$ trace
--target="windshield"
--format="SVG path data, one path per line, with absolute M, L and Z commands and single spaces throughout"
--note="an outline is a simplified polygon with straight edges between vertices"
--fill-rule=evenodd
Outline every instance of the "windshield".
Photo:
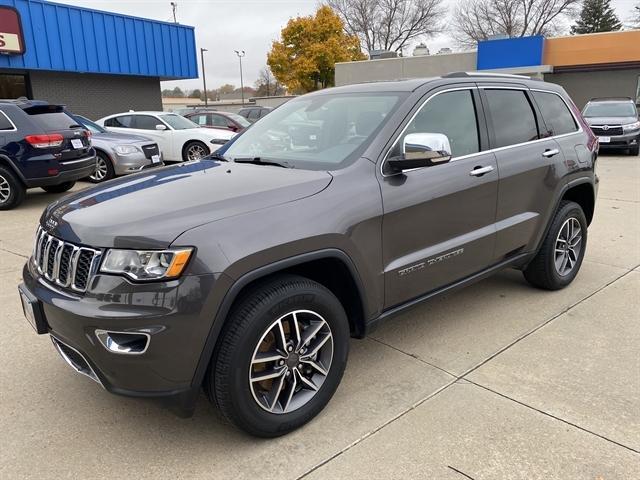
M 186 118 L 179 115 L 173 114 L 158 115 L 163 121 L 176 130 L 183 130 L 187 129 L 200 128 L 197 124 Z
M 328 94 L 305 96 L 289 101 L 263 118 L 244 133 L 227 148 L 221 151 L 225 158 L 231 160 L 237 159 L 258 158 L 262 160 L 284 163 L 291 167 L 316 170 L 333 170 L 341 168 L 361 154 L 368 143 L 399 103 L 405 94 L 393 92 L 339 94 Z
M 232 113 L 227 113 L 226 115 L 244 128 L 245 128 L 251 125 L 251 123 L 244 117 L 238 114 Z
M 82 116 L 76 115 L 74 117 L 77 121 L 94 134 L 101 133 L 106 133 L 106 130 L 102 128 L 102 127 Z
M 621 102 L 617 103 L 611 102 L 601 103 L 591 103 L 585 108 L 583 116 L 588 117 L 636 117 L 636 110 L 634 104 L 627 102 Z

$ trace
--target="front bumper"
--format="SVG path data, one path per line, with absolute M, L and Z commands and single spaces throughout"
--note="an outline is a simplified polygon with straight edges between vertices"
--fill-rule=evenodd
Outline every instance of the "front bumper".
M 119 155 L 113 152 L 112 157 L 115 175 L 118 176 L 135 173 L 145 169 L 159 167 L 164 165 L 162 161 L 158 163 L 153 163 L 151 159 L 147 158 L 144 153 L 140 152 L 141 153 L 126 155 Z
M 609 138 L 609 142 L 603 143 L 601 140 L 599 144 L 601 149 L 625 149 L 637 145 L 640 141 L 640 131 L 636 130 L 622 135 L 611 136 L 607 138 Z M 603 137 L 602 136 L 598 136 L 599 140 Z
M 31 260 L 23 268 L 24 288 L 40 301 L 48 332 L 61 356 L 67 348 L 67 357 L 73 357 L 73 352 L 77 352 L 76 362 L 65 359 L 74 369 L 95 380 L 112 393 L 141 397 L 162 397 L 170 401 L 192 406 L 200 386 L 193 384 L 194 373 L 212 323 L 215 306 L 211 304 L 211 292 L 216 280 L 215 274 L 184 276 L 177 280 L 156 283 L 134 284 L 119 276 L 96 275 L 91 280 L 86 293 L 79 295 L 53 286 L 40 276 Z M 96 330 L 148 333 L 150 340 L 144 353 L 134 355 L 110 352 L 97 338 Z M 86 368 L 81 364 L 80 357 L 86 362 Z

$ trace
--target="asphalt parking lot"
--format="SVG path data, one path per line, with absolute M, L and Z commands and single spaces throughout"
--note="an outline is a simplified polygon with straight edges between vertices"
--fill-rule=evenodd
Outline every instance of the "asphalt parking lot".
M 38 190 L 30 192 L 22 208 L 0 214 L 0 479 L 33 478 L 282 478 L 589 479 L 640 479 L 640 157 L 602 156 L 599 161 L 600 189 L 594 222 L 590 227 L 586 259 L 575 282 L 565 290 L 547 293 L 529 287 L 518 271 L 506 271 L 462 291 L 435 299 L 382 326 L 370 339 L 352 341 L 349 364 L 343 382 L 326 410 L 307 426 L 283 438 L 268 441 L 252 438 L 227 425 L 202 396 L 195 417 L 182 420 L 153 402 L 110 395 L 84 376 L 76 375 L 57 354 L 46 336 L 37 336 L 23 318 L 17 291 L 22 266 L 30 253 L 37 220 L 45 205 L 57 197 Z

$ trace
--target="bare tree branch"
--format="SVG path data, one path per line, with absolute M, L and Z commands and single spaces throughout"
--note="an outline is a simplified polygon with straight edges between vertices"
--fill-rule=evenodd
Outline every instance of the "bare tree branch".
M 461 46 L 468 47 L 474 46 L 479 41 L 485 40 L 492 35 L 505 35 L 509 37 L 520 37 L 532 35 L 548 35 L 558 31 L 561 19 L 574 15 L 581 0 L 462 0 L 455 9 L 453 15 L 453 37 Z
M 370 52 L 374 50 L 385 50 L 400 51 L 412 41 L 419 38 L 429 37 L 443 30 L 446 9 L 440 0 L 327 0 L 327 4 L 342 18 L 347 34 L 359 36 L 363 46 Z

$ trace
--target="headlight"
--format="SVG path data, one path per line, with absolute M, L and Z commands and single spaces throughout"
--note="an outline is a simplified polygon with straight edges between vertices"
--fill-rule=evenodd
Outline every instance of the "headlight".
M 133 154 L 138 152 L 139 150 L 136 146 L 132 145 L 117 145 L 115 148 L 116 152 L 121 155 L 128 155 Z
M 225 139 L 214 139 L 210 141 L 213 144 L 222 145 L 226 144 L 229 140 Z
M 632 131 L 638 129 L 640 129 L 640 121 L 629 124 L 623 125 L 622 127 L 623 131 Z
M 150 280 L 171 279 L 179 277 L 185 268 L 192 253 L 193 248 L 178 248 L 174 249 L 142 251 L 138 250 L 124 250 L 112 249 L 108 250 L 102 263 L 100 271 L 106 273 L 118 274 L 127 276 L 134 280 Z

